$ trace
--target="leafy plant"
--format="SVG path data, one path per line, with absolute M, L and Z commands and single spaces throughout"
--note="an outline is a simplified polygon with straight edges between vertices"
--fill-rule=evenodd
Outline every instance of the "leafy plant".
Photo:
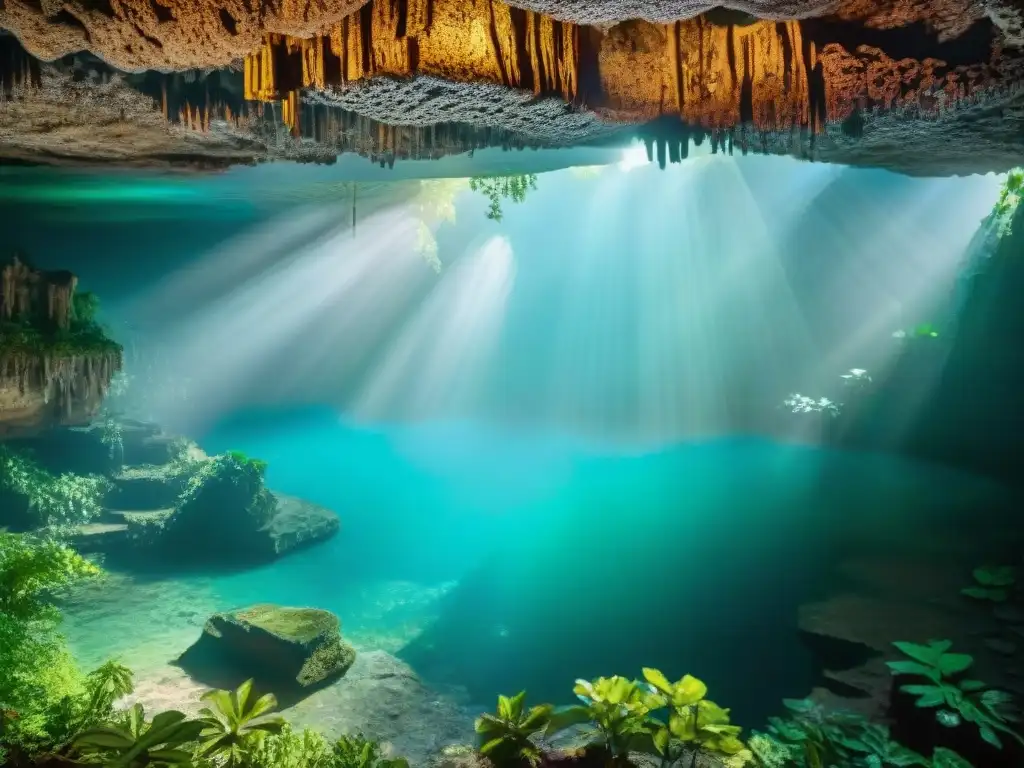
M 727 758 L 745 751 L 745 746 L 739 738 L 740 727 L 730 724 L 729 711 L 706 699 L 707 687 L 703 682 L 689 674 L 672 684 L 660 670 L 644 667 L 643 674 L 648 683 L 663 696 L 669 710 L 667 722 L 663 723 L 651 717 L 649 725 L 651 729 L 654 748 L 662 758 L 663 765 L 672 764 L 681 759 L 688 749 L 691 754 L 691 761 L 694 765 L 700 753 L 710 754 L 720 758 Z
M 354 736 L 342 736 L 334 744 L 332 756 L 331 768 L 409 768 L 408 761 L 403 758 L 387 758 L 383 756 L 383 751 L 377 742 L 366 739 L 358 734 Z
M 44 470 L 29 457 L 0 444 L 0 489 L 26 498 L 29 511 L 37 517 L 41 526 L 61 527 L 82 524 L 102 513 L 102 499 L 109 487 L 109 481 L 99 476 L 88 476 L 65 473 L 55 476 Z
M 483 714 L 475 721 L 475 729 L 480 738 L 480 753 L 498 764 L 525 761 L 535 765 L 541 761 L 541 751 L 530 738 L 544 731 L 550 725 L 553 707 L 546 704 L 525 709 L 525 690 L 512 697 L 499 696 L 496 714 Z
M 150 724 L 146 722 L 144 708 L 137 702 L 128 712 L 124 725 L 105 725 L 87 730 L 75 739 L 73 746 L 77 751 L 102 758 L 105 768 L 147 768 L 151 766 L 190 765 L 193 753 L 180 747 L 195 741 L 203 727 L 201 722 L 187 720 L 186 715 L 177 711 L 167 711 L 157 714 Z
M 856 735 L 864 722 L 863 718 L 855 714 L 839 711 L 828 711 L 814 702 L 806 699 L 801 700 L 785 699 L 783 703 L 789 713 L 788 717 L 769 717 L 769 737 L 775 744 L 785 748 L 774 752 L 785 752 L 791 760 L 800 760 L 799 764 L 814 768 L 825 766 L 840 765 L 852 758 L 853 754 L 846 740 Z M 763 746 L 764 742 L 759 741 L 758 745 Z
M 937 708 L 936 720 L 947 727 L 956 727 L 964 721 L 976 724 L 982 739 L 998 748 L 1002 748 L 1000 733 L 1011 737 L 1023 744 L 1024 740 L 1009 724 L 1018 720 L 1010 695 L 1003 692 L 990 689 L 982 681 L 960 677 L 974 664 L 971 655 L 950 652 L 952 642 L 947 640 L 938 641 L 934 640 L 925 645 L 903 642 L 893 643 L 909 659 L 886 662 L 894 675 L 906 675 L 924 678 L 926 682 L 901 685 L 900 690 L 917 697 L 916 706 L 923 708 Z
M 996 567 L 980 567 L 973 570 L 974 585 L 961 590 L 961 594 L 976 599 L 997 602 L 1004 602 L 1008 599 L 1011 589 L 1016 583 L 1015 570 L 1010 566 L 1000 566 Z
M 940 747 L 935 749 L 932 759 L 931 764 L 929 768 L 974 768 L 969 762 L 958 754 L 950 749 Z
M 269 714 L 277 707 L 277 701 L 273 694 L 266 694 L 251 702 L 249 698 L 254 682 L 250 679 L 241 684 L 235 691 L 215 690 L 206 692 L 201 699 L 210 703 L 200 711 L 201 728 L 199 755 L 223 759 L 225 765 L 236 766 L 243 762 L 246 754 L 247 742 L 258 735 L 280 733 L 285 721 L 279 716 Z
M 526 175 L 498 176 L 489 177 L 483 176 L 472 177 L 469 182 L 471 190 L 481 192 L 489 201 L 490 205 L 486 218 L 499 222 L 503 219 L 502 199 L 510 199 L 517 204 L 524 201 L 528 190 L 536 190 L 537 178 L 533 173 Z
M 614 760 L 625 760 L 630 751 L 652 751 L 652 735 L 648 723 L 649 713 L 665 706 L 665 700 L 654 688 L 620 676 L 598 678 L 593 681 L 577 680 L 573 691 L 584 704 L 567 707 L 553 712 L 547 728 L 548 735 L 578 725 L 589 725 L 588 739 L 590 746 L 606 750 Z
M 307 728 L 297 732 L 286 724 L 278 734 L 272 734 L 262 739 L 256 740 L 250 745 L 247 761 L 248 768 L 333 768 L 335 760 L 330 743 L 319 733 Z

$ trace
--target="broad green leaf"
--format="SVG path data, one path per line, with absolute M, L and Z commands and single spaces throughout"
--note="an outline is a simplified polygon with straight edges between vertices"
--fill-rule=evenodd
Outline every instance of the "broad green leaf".
M 512 708 L 511 699 L 507 696 L 503 695 L 499 695 L 498 700 L 498 709 L 497 709 L 499 717 L 505 720 L 510 720 Z
M 939 659 L 938 667 L 944 676 L 951 676 L 964 671 L 974 664 L 974 660 L 971 655 L 959 653 L 945 653 Z
M 901 641 L 893 642 L 894 646 L 907 656 L 928 666 L 937 666 L 940 657 L 944 653 L 951 647 L 951 642 L 945 641 L 938 642 L 934 641 L 926 645 L 921 645 L 909 642 Z
M 961 594 L 975 599 L 996 602 L 1005 602 L 1008 598 L 1008 593 L 1005 589 L 984 587 L 968 587 L 961 590 Z
M 512 698 L 510 703 L 511 709 L 511 719 L 515 722 L 519 722 L 522 716 L 526 694 L 525 690 L 521 691 Z
M 583 706 L 576 705 L 556 710 L 551 714 L 551 718 L 545 730 L 546 735 L 550 736 L 571 727 L 585 723 L 591 722 L 592 716 L 590 708 Z
M 525 730 L 532 732 L 544 728 L 550 719 L 553 708 L 550 704 L 533 706 L 522 721 L 520 726 Z
M 655 747 L 659 754 L 665 755 L 668 749 L 671 736 L 667 727 L 662 727 L 654 731 L 653 736 L 653 742 Z M 656 685 L 653 681 L 652 684 Z
M 505 741 L 505 739 L 501 737 L 497 737 L 486 742 L 479 749 L 480 754 L 484 755 L 488 755 L 502 745 Z
M 707 693 L 707 686 L 700 680 L 690 675 L 686 675 L 673 687 L 672 694 L 672 701 L 673 705 L 678 707 L 690 705 L 702 700 Z
M 643 668 L 642 673 L 646 681 L 663 693 L 670 695 L 673 690 L 673 686 L 662 672 L 653 668 Z
M 937 747 L 934 751 L 932 761 L 933 768 L 974 768 L 969 762 L 954 751 L 941 747 Z
M 941 689 L 937 688 L 927 688 L 919 694 L 915 705 L 920 708 L 936 707 L 941 705 L 945 702 L 945 698 Z
M 979 723 L 978 726 L 980 735 L 983 740 L 995 747 L 999 749 L 1003 748 L 1002 741 L 993 729 L 985 724 Z
M 892 672 L 897 675 L 918 675 L 935 679 L 937 680 L 939 676 L 935 667 L 928 666 L 915 661 L 900 660 L 885 662 Z
M 1013 585 L 1016 582 L 1014 569 L 1010 566 L 989 567 L 978 568 L 973 571 L 973 575 L 980 585 L 997 587 L 1005 587 Z

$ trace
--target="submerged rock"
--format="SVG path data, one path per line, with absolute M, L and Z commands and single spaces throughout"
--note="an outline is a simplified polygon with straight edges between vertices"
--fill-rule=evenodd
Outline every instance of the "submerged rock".
M 178 660 L 179 666 L 196 678 L 225 688 L 224 680 L 237 677 L 254 679 L 258 687 L 274 692 L 282 703 L 297 701 L 318 688 L 343 676 L 356 660 L 356 650 L 341 637 L 339 617 L 328 611 L 314 608 L 296 608 L 265 604 L 259 604 L 240 610 L 215 614 L 207 621 L 201 636 Z M 225 686 L 233 687 L 238 683 L 230 679 Z

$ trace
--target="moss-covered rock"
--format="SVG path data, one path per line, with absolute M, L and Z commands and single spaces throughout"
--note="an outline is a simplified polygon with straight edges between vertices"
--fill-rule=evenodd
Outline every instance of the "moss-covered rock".
M 233 673 L 240 679 L 253 678 L 259 688 L 273 691 L 283 703 L 296 701 L 344 675 L 355 661 L 356 650 L 341 638 L 340 619 L 334 614 L 323 609 L 286 607 L 270 604 L 258 604 L 239 610 L 215 614 L 206 622 L 202 635 L 178 660 L 179 665 L 196 678 L 216 685 L 223 684 L 225 671 Z
M 265 463 L 234 453 L 228 453 L 202 462 L 186 483 L 173 512 L 164 523 L 161 544 L 170 553 L 176 552 L 191 559 L 209 561 L 266 559 L 277 554 L 267 530 L 274 517 L 277 502 L 264 484 Z

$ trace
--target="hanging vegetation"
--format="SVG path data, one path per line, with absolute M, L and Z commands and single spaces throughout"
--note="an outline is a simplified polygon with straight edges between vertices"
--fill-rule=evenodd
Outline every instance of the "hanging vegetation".
M 122 367 L 122 347 L 106 335 L 97 320 L 98 300 L 91 293 L 76 293 L 77 277 L 66 271 L 51 272 L 35 269 L 16 255 L 10 263 L 0 269 L 0 388 L 15 390 L 23 396 L 35 395 L 58 422 L 78 411 L 90 417 L 99 407 L 114 375 Z

